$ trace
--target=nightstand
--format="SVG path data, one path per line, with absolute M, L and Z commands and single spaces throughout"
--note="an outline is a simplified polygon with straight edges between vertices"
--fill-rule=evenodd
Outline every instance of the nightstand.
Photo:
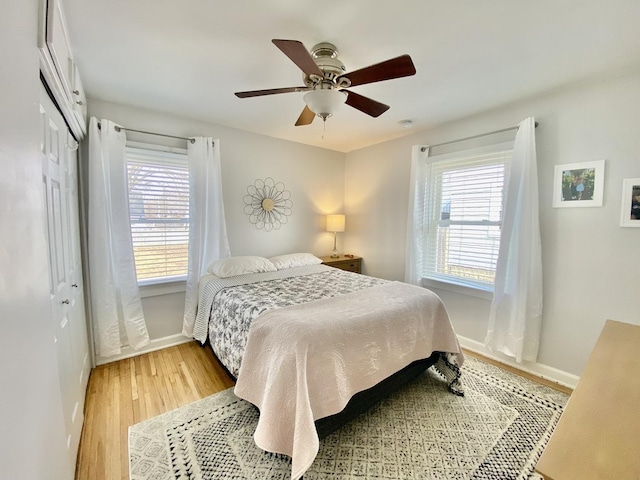
M 320 257 L 322 261 L 322 264 L 333 267 L 348 271 L 357 273 L 361 273 L 361 262 L 362 258 L 354 255 L 353 257 L 346 257 L 343 255 L 341 255 L 336 258 L 329 256 Z

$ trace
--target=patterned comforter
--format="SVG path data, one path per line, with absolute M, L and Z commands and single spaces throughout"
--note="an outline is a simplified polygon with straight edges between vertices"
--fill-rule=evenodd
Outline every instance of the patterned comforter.
M 445 308 L 438 296 L 423 288 L 398 282 L 391 282 L 321 265 L 312 265 L 273 272 L 243 275 L 224 279 L 210 276 L 201 278 L 199 309 L 194 328 L 194 338 L 203 342 L 208 338 L 215 355 L 237 379 L 235 394 L 260 408 L 260 420 L 254 436 L 257 445 L 265 451 L 284 454 L 292 457 L 292 479 L 298 480 L 315 459 L 319 443 L 314 420 L 340 412 L 355 393 L 367 390 L 413 361 L 429 357 L 434 350 L 440 353 L 435 367 L 446 380 L 452 392 L 461 395 L 459 379 L 463 356 Z
M 213 351 L 229 372 L 237 378 L 239 371 L 251 323 L 265 311 L 346 294 L 383 284 L 388 281 L 324 266 L 318 265 L 311 268 L 289 269 L 287 273 L 295 275 L 284 278 L 273 278 L 274 274 L 252 274 L 244 283 L 219 288 L 212 298 L 208 326 L 208 337 Z

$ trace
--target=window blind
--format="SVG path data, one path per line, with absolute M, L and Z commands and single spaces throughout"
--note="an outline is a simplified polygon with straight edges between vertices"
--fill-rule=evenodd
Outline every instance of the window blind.
M 129 210 L 136 270 L 138 281 L 142 283 L 151 283 L 155 281 L 176 280 L 185 277 L 187 273 L 189 229 L 189 178 L 188 159 L 186 154 L 164 152 L 127 147 L 127 162 Z
M 492 289 L 499 251 L 502 220 L 504 183 L 512 150 L 503 147 L 495 151 L 479 153 L 461 152 L 453 156 L 434 157 L 429 160 L 429 173 L 427 177 L 425 211 L 427 216 L 425 237 L 426 243 L 423 270 L 424 277 L 483 289 Z

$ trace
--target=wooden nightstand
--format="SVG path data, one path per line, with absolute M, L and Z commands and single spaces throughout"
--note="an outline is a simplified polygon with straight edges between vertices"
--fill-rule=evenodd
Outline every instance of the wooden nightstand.
M 336 258 L 329 256 L 320 257 L 322 260 L 322 264 L 348 271 L 357 273 L 361 273 L 361 262 L 362 258 L 354 255 L 353 257 L 345 257 L 344 255 L 340 255 L 340 256 Z

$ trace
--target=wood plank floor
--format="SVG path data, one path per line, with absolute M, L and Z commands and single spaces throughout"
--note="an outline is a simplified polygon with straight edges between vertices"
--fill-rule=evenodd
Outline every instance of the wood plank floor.
M 134 424 L 231 387 L 234 383 L 215 358 L 208 347 L 202 348 L 196 341 L 96 367 L 91 373 L 85 405 L 85 416 L 77 463 L 76 480 L 128 480 L 128 427 Z M 467 355 L 474 355 L 482 360 L 570 394 L 571 390 L 467 351 Z
M 204 348 L 194 341 L 154 352 L 96 367 L 91 372 L 85 404 L 85 416 L 76 469 L 76 480 L 125 480 L 129 479 L 128 464 L 128 430 L 129 426 L 231 387 L 234 383 L 219 364 L 208 347 Z

